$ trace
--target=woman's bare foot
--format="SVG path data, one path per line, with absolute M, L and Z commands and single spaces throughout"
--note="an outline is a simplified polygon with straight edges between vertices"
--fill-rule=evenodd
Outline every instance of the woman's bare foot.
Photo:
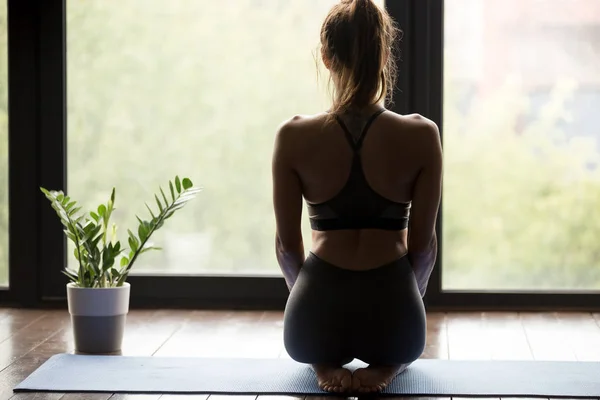
M 316 373 L 319 387 L 323 390 L 329 392 L 340 393 L 348 391 L 350 389 L 352 382 L 352 373 L 348 370 L 339 366 L 323 365 L 314 365 L 312 366 Z
M 403 365 L 391 366 L 377 366 L 371 365 L 366 368 L 362 368 L 355 370 L 352 376 L 352 383 L 351 388 L 353 392 L 366 393 L 379 392 L 385 389 L 397 375 L 405 371 L 410 364 L 401 364 Z

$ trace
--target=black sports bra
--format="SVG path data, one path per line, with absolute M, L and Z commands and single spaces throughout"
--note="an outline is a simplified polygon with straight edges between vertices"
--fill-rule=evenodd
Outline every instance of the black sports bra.
M 331 199 L 318 204 L 307 202 L 308 212 L 312 229 L 318 231 L 353 229 L 369 229 L 400 230 L 407 229 L 411 203 L 400 203 L 392 201 L 380 195 L 370 187 L 363 172 L 360 154 L 360 150 L 367 132 L 369 128 L 376 118 L 387 110 L 381 109 L 371 116 L 368 120 L 358 139 L 354 140 L 352 135 L 340 117 L 335 116 L 354 152 L 349 178 L 343 188 Z

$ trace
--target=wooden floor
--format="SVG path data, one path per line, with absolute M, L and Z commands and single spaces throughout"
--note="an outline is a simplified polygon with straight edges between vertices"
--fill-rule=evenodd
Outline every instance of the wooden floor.
M 600 314 L 576 313 L 431 313 L 428 318 L 428 338 L 424 358 L 456 359 L 573 360 L 600 361 Z M 204 311 L 145 310 L 130 312 L 123 351 L 123 355 L 162 356 L 227 356 L 272 358 L 287 357 L 282 344 L 282 314 L 278 312 L 226 312 Z M 58 393 L 12 394 L 12 388 L 54 354 L 74 351 L 69 317 L 66 310 L 24 310 L 0 308 L 0 399 L 68 399 L 113 400 L 122 399 L 155 400 L 196 399 L 225 400 L 234 396 L 113 395 L 107 394 L 62 394 Z M 235 400 L 283 400 L 283 396 L 235 396 Z

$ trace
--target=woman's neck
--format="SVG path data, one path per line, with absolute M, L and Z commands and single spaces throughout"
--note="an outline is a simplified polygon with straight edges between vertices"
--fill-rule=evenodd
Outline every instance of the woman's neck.
M 364 107 L 356 108 L 351 108 L 344 111 L 343 114 L 355 116 L 369 116 L 373 114 L 375 112 L 383 108 L 385 108 L 383 100 L 379 102 Z

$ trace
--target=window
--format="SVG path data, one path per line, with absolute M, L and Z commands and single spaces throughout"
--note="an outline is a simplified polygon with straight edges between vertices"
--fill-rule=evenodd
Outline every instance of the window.
M 444 290 L 497 291 L 579 291 L 600 289 L 600 137 L 596 114 L 600 107 L 600 3 L 595 0 L 582 0 L 575 3 L 568 0 L 445 0 L 444 138 L 445 158 L 445 176 L 443 206 L 443 258 L 442 286 Z
M 279 274 L 274 252 L 274 219 L 272 210 L 270 160 L 275 130 L 281 122 L 297 113 L 307 114 L 322 111 L 328 106 L 325 73 L 317 84 L 315 59 L 321 24 L 328 10 L 337 0 L 289 0 L 264 3 L 253 0 L 227 2 L 188 0 L 128 0 L 116 3 L 99 0 L 71 1 L 67 3 L 68 136 L 68 193 L 88 209 L 108 200 L 112 186 L 116 187 L 116 211 L 113 219 L 120 227 L 121 239 L 125 238 L 126 228 L 135 228 L 135 216 L 147 213 L 144 202 L 153 205 L 156 190 L 177 174 L 187 176 L 204 189 L 200 196 L 166 223 L 154 238 L 163 251 L 145 254 L 137 266 L 137 272 L 157 274 Z M 303 230 L 309 245 L 309 225 L 305 218 Z
M 0 2 L 0 288 L 8 286 L 9 282 L 8 267 L 9 262 L 8 255 L 9 251 L 8 234 L 9 211 L 8 202 L 8 99 L 7 46 L 7 13 L 6 2 Z

